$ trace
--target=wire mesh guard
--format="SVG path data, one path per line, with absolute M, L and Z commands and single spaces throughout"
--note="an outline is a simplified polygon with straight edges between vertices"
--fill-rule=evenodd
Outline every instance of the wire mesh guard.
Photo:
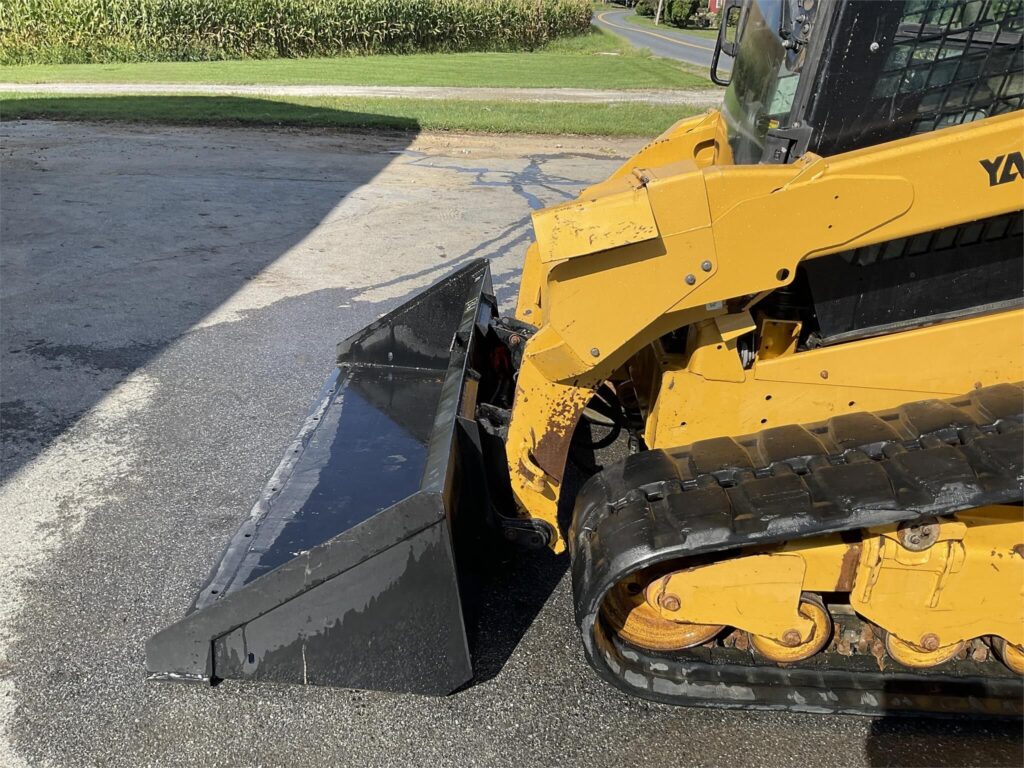
M 890 99 L 894 113 L 913 116 L 911 133 L 922 133 L 1020 109 L 1024 104 L 1024 52 L 1022 48 L 1022 29 L 1024 25 L 1024 3 L 1020 0 L 912 0 L 907 3 L 882 75 L 875 86 L 874 99 Z

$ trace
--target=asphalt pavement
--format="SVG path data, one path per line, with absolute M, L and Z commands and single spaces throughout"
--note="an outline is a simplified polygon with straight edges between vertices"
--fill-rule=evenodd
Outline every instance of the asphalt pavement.
M 716 42 L 712 39 L 691 34 L 667 25 L 659 25 L 657 29 L 638 24 L 630 20 L 633 15 L 633 10 L 615 10 L 603 11 L 597 10 L 595 14 L 595 21 L 598 26 L 624 38 L 636 47 L 647 48 L 656 56 L 679 60 L 696 66 L 707 72 L 710 66 Z M 724 73 L 730 70 L 731 58 L 723 56 L 721 60 L 720 68 Z
M 626 140 L 140 127 L 41 122 L 0 123 L 0 390 L 3 442 L 0 491 L 0 766 L 264 765 L 441 766 L 759 766 L 1020 765 L 1022 744 L 1019 723 L 945 722 L 671 708 L 626 697 L 599 680 L 586 665 L 574 625 L 565 560 L 539 554 L 493 561 L 478 626 L 477 680 L 456 695 L 440 698 L 228 681 L 214 688 L 147 683 L 143 647 L 148 635 L 180 617 L 275 466 L 332 364 L 335 343 L 472 257 L 491 258 L 500 297 L 507 307 L 514 294 L 532 208 L 563 201 L 616 168 L 640 143 Z

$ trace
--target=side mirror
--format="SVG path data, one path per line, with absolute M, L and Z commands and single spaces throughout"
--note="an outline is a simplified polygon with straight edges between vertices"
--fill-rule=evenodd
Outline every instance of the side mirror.
M 720 56 L 724 52 L 727 56 L 736 57 L 742 32 L 742 23 L 747 0 L 725 0 L 721 12 L 719 29 L 710 69 L 710 78 L 716 84 L 722 86 L 728 86 L 731 78 L 722 77 L 718 72 Z M 735 30 L 733 38 L 729 39 L 729 26 L 734 24 Z

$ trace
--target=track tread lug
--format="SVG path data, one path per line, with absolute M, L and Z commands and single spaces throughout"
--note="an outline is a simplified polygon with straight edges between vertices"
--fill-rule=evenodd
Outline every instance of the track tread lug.
M 958 429 L 975 425 L 977 421 L 967 412 L 950 403 L 938 400 L 929 400 L 906 404 L 903 408 L 902 415 L 909 432 L 925 435 L 933 435 L 946 442 L 957 440 Z
M 724 471 L 734 471 L 744 469 L 753 469 L 755 465 L 751 457 L 743 447 L 735 439 L 728 437 L 703 440 L 693 444 L 689 454 L 689 465 L 694 475 L 707 474 L 713 474 Z
M 879 445 L 900 440 L 905 437 L 896 432 L 891 423 L 884 420 L 874 413 L 861 412 L 835 416 L 827 422 L 829 438 L 839 451 L 854 449 L 861 449 L 872 455 L 877 452 L 865 448 L 866 446 Z
M 827 456 L 828 452 L 823 444 L 809 430 L 797 425 L 786 425 L 765 430 L 757 435 L 758 462 L 768 465 L 796 460 L 802 465 L 813 456 Z

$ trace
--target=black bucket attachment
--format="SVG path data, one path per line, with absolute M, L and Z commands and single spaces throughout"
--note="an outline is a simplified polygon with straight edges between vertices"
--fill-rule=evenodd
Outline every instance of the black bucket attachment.
M 231 678 L 436 694 L 449 693 L 470 680 L 472 672 L 452 536 L 458 517 L 483 515 L 478 494 L 462 488 L 459 423 L 472 423 L 477 385 L 468 364 L 496 312 L 488 264 L 480 259 L 456 272 L 339 345 L 337 370 L 329 377 L 296 439 L 185 617 L 147 642 L 147 669 L 154 679 L 209 681 Z

